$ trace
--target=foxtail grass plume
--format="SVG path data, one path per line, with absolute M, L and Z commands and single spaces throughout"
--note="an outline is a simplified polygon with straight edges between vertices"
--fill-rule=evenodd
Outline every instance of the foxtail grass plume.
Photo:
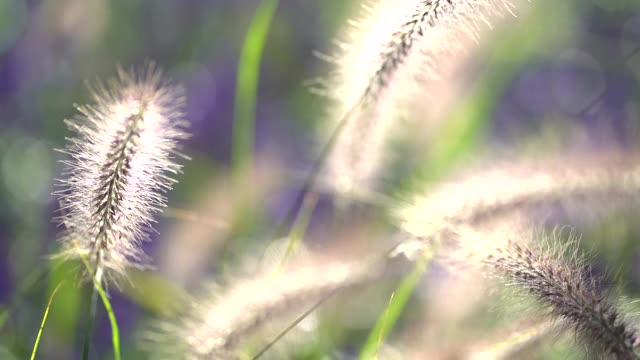
M 395 214 L 402 229 L 413 237 L 419 239 L 436 238 L 448 229 L 454 229 L 459 226 L 478 226 L 537 205 L 568 204 L 573 201 L 596 201 L 602 205 L 597 208 L 605 208 L 638 196 L 640 188 L 640 157 L 636 154 L 613 153 L 585 156 L 561 156 L 549 157 L 535 161 L 525 158 L 515 159 L 507 163 L 487 169 L 473 172 L 459 180 L 454 180 L 428 192 L 416 195 L 395 210 Z
M 512 164 L 474 173 L 465 179 L 444 185 L 433 192 L 417 196 L 408 206 L 400 208 L 397 212 L 401 227 L 415 240 L 406 249 L 420 252 L 420 246 L 430 247 L 433 242 L 440 244 L 441 257 L 462 264 L 489 267 L 490 273 L 499 275 L 509 284 L 530 294 L 550 313 L 552 319 L 567 325 L 594 350 L 615 359 L 637 359 L 635 352 L 638 346 L 637 329 L 624 317 L 622 312 L 600 287 L 599 281 L 587 273 L 579 256 L 566 260 L 561 256 L 567 250 L 540 245 L 540 236 L 530 236 L 532 227 L 528 220 L 517 222 L 510 218 L 515 214 L 524 213 L 535 205 L 574 201 L 598 201 L 605 209 L 635 197 L 640 189 L 640 163 L 636 154 L 612 153 L 604 155 L 574 157 L 566 156 L 551 158 L 536 163 L 526 159 L 515 160 Z
M 577 247 L 577 241 L 570 239 L 561 244 L 558 240 L 550 241 L 550 235 L 535 232 L 532 226 L 485 227 L 481 230 L 472 227 L 460 226 L 449 233 L 449 242 L 457 244 L 456 257 L 465 260 L 467 265 L 483 272 L 490 278 L 496 278 L 524 295 L 532 297 L 548 319 L 562 328 L 573 331 L 577 338 L 582 340 L 591 352 L 598 355 L 606 355 L 606 358 L 630 360 L 640 358 L 636 353 L 640 344 L 637 327 L 631 322 L 622 309 L 603 287 L 601 278 L 591 273 Z
M 479 339 L 469 338 L 463 335 L 454 336 L 453 339 L 445 340 L 440 339 L 433 343 L 425 345 L 423 341 L 418 344 L 416 349 L 410 350 L 405 358 L 416 359 L 447 359 L 470 360 L 495 360 L 530 359 L 549 342 L 554 342 L 565 331 L 559 323 L 551 320 L 540 321 L 538 318 L 535 322 L 530 320 L 516 322 L 492 331 L 487 335 L 485 329 Z M 464 324 L 457 324 L 460 329 Z
M 250 338 L 263 326 L 287 315 L 299 316 L 312 304 L 337 291 L 352 288 L 369 283 L 380 277 L 385 272 L 385 264 L 359 259 L 349 259 L 341 260 L 327 259 L 322 256 L 313 256 L 300 263 L 288 265 L 280 271 L 243 280 L 238 279 L 228 288 L 213 285 L 211 291 L 195 298 L 178 319 L 161 321 L 144 337 L 155 358 L 198 360 L 203 359 L 233 359 L 238 358 L 239 345 Z
M 337 64 L 336 72 L 325 84 L 322 92 L 337 101 L 329 115 L 334 121 L 329 124 L 331 129 L 338 127 L 342 131 L 328 160 L 328 184 L 338 191 L 358 193 L 371 185 L 378 169 L 384 162 L 385 144 L 403 109 L 407 108 L 403 102 L 410 101 L 412 97 L 432 98 L 434 102 L 438 101 L 437 89 L 420 88 L 417 78 L 425 80 L 436 80 L 453 57 L 461 51 L 463 40 L 476 37 L 481 24 L 487 23 L 496 16 L 512 10 L 508 0 L 414 0 L 404 1 L 376 0 L 365 6 L 366 15 L 359 21 L 355 21 L 340 44 L 337 54 L 326 59 Z
M 558 324 L 552 321 L 546 321 L 527 326 L 522 326 L 514 332 L 512 329 L 508 335 L 502 334 L 500 340 L 493 339 L 491 344 L 474 345 L 471 351 L 459 358 L 469 360 L 502 360 L 513 359 L 526 350 L 534 347 L 552 335 L 556 336 L 560 333 Z
M 486 258 L 485 262 L 511 285 L 523 290 L 531 295 L 543 306 L 549 309 L 551 317 L 562 322 L 574 331 L 595 354 L 604 354 L 608 358 L 624 360 L 639 359 L 637 351 L 639 346 L 638 329 L 629 322 L 618 307 L 601 288 L 600 280 L 587 272 L 578 255 L 571 259 L 565 260 L 562 255 L 567 249 L 555 249 L 549 246 L 537 246 L 521 239 L 507 241 L 507 246 L 496 248 L 494 253 Z
M 71 157 L 64 162 L 66 168 L 62 182 L 63 189 L 57 193 L 61 204 L 61 221 L 66 229 L 61 238 L 63 245 L 62 255 L 71 258 L 85 258 L 94 270 L 99 282 L 103 276 L 111 279 L 115 275 L 123 275 L 127 268 L 145 266 L 146 258 L 141 248 L 141 242 L 145 240 L 155 213 L 165 205 L 164 193 L 170 189 L 175 181 L 171 176 L 179 172 L 181 167 L 175 162 L 177 142 L 186 137 L 185 128 L 187 124 L 182 110 L 184 102 L 182 89 L 163 80 L 162 73 L 154 65 L 148 65 L 139 72 L 119 70 L 118 77 L 107 84 L 100 84 L 93 92 L 93 105 L 77 106 L 80 114 L 75 120 L 67 121 L 68 127 L 77 134 L 63 151 Z

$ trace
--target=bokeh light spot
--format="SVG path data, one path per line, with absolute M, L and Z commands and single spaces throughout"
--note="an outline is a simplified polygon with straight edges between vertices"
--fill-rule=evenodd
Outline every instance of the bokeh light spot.
M 52 170 L 50 150 L 51 146 L 35 139 L 23 136 L 17 136 L 8 147 L 2 157 L 1 162 L 1 169 L 2 181 L 7 189 L 18 202 L 33 202 L 46 203 L 49 199 Z

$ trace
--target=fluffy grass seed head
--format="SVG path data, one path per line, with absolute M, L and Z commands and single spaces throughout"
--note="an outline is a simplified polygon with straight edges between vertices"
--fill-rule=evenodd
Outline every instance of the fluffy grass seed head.
M 382 276 L 386 267 L 375 261 L 356 259 L 335 260 L 313 255 L 298 264 L 289 265 L 279 271 L 272 272 L 249 279 L 237 279 L 230 287 L 211 286 L 211 290 L 200 296 L 195 297 L 185 308 L 183 314 L 177 319 L 169 319 L 157 322 L 151 331 L 144 334 L 144 341 L 153 353 L 154 358 L 167 359 L 179 358 L 192 360 L 207 359 L 238 359 L 239 345 L 257 333 L 261 328 L 290 314 L 300 315 L 309 306 L 337 290 L 353 288 L 371 283 Z
M 488 278 L 495 278 L 520 293 L 532 297 L 549 319 L 560 328 L 570 330 L 581 340 L 592 353 L 606 358 L 627 360 L 640 358 L 637 353 L 640 343 L 637 328 L 618 304 L 603 287 L 603 280 L 590 272 L 584 257 L 578 250 L 576 237 L 572 236 L 567 240 L 552 240 L 550 235 L 535 229 L 525 221 L 521 224 L 500 225 L 494 228 L 489 226 L 480 230 L 469 226 L 459 226 L 447 234 L 449 245 L 455 244 L 455 259 L 464 259 L 467 267 L 483 272 Z
M 485 172 L 477 172 L 463 180 L 446 184 L 432 193 L 420 196 L 408 206 L 400 208 L 397 214 L 402 228 L 415 239 L 411 248 L 433 241 L 447 245 L 442 250 L 453 251 L 452 259 L 472 264 L 485 264 L 509 284 L 531 295 L 550 312 L 552 318 L 565 324 L 598 353 L 614 359 L 637 359 L 638 331 L 624 316 L 619 308 L 601 288 L 598 280 L 586 272 L 580 257 L 574 254 L 569 260 L 562 256 L 568 250 L 541 245 L 528 234 L 532 227 L 526 222 L 512 222 L 510 217 L 538 204 L 553 204 L 559 201 L 582 200 L 601 200 L 602 206 L 622 202 L 627 198 L 637 196 L 640 185 L 640 169 L 636 154 L 614 154 L 596 156 L 551 158 L 536 165 L 525 159 Z M 498 228 L 485 227 L 498 223 Z M 497 221 L 504 218 L 510 221 Z
M 498 166 L 472 172 L 468 175 L 446 183 L 429 192 L 416 195 L 395 210 L 395 215 L 402 229 L 414 238 L 425 239 L 437 237 L 447 229 L 470 225 L 479 226 L 506 215 L 514 214 L 535 206 L 555 204 L 559 202 L 568 203 L 575 200 L 582 201 L 594 200 L 601 204 L 600 208 L 635 197 L 640 189 L 640 159 L 634 152 L 630 154 L 611 152 L 607 154 L 573 156 L 569 155 L 548 157 L 536 161 L 525 158 L 518 158 Z
M 326 58 L 337 65 L 336 71 L 320 91 L 336 101 L 329 115 L 333 120 L 328 127 L 332 129 L 346 114 L 350 114 L 328 162 L 328 185 L 341 193 L 356 193 L 371 185 L 378 169 L 385 161 L 385 145 L 393 126 L 402 115 L 401 111 L 414 96 L 420 96 L 421 101 L 427 98 L 438 101 L 436 85 L 426 90 L 423 86 L 441 77 L 443 70 L 464 47 L 463 41 L 470 38 L 475 40 L 482 24 L 489 23 L 490 19 L 511 10 L 509 0 L 414 0 L 406 1 L 374 0 L 364 6 L 365 15 L 361 20 L 351 22 L 351 27 L 339 44 L 337 54 Z
M 558 250 L 548 246 L 539 246 L 516 240 L 500 248 L 486 258 L 485 262 L 507 281 L 510 285 L 523 290 L 531 295 L 542 305 L 548 308 L 552 317 L 567 325 L 597 354 L 603 354 L 612 359 L 628 360 L 640 358 L 637 352 L 640 343 L 637 329 L 626 319 L 618 306 L 610 300 L 608 294 L 602 290 L 598 279 L 588 273 L 579 256 L 575 255 L 570 259 L 565 260 L 562 255 L 567 250 L 563 249 Z
M 175 181 L 171 176 L 179 172 L 181 166 L 175 163 L 177 142 L 186 137 L 185 129 L 186 125 L 183 112 L 184 97 L 181 89 L 163 80 L 162 73 L 153 65 L 148 65 L 139 72 L 119 70 L 117 78 L 93 90 L 93 105 L 78 106 L 79 116 L 66 122 L 76 136 L 70 139 L 64 151 L 71 158 L 63 162 L 67 168 L 61 181 L 63 189 L 57 192 L 61 205 L 61 221 L 66 229 L 61 238 L 63 245 L 62 255 L 71 258 L 85 257 L 96 272 L 106 276 L 123 275 L 126 268 L 142 266 L 146 261 L 140 243 L 145 240 L 155 213 L 165 205 L 165 194 Z

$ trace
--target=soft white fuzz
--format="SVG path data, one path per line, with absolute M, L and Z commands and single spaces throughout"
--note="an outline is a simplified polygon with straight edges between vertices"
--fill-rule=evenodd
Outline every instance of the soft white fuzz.
M 336 71 L 326 84 L 323 92 L 337 101 L 328 115 L 332 120 L 327 127 L 331 132 L 344 117 L 348 117 L 328 162 L 328 184 L 338 192 L 349 193 L 366 192 L 372 185 L 376 172 L 384 163 L 385 144 L 393 127 L 408 109 L 407 102 L 419 99 L 423 101 L 430 98 L 438 102 L 437 88 L 424 89 L 424 85 L 436 80 L 444 67 L 463 51 L 465 40 L 476 39 L 482 25 L 489 24 L 490 19 L 510 11 L 509 0 L 412 0 L 406 1 L 378 0 L 365 7 L 366 13 L 360 21 L 355 21 L 340 44 L 337 54 L 328 59 L 338 65 Z
M 315 302 L 334 292 L 367 284 L 378 279 L 385 272 L 386 259 L 382 262 L 359 259 L 333 260 L 318 256 L 312 256 L 297 264 L 290 265 L 280 271 L 260 275 L 250 279 L 237 279 L 232 286 L 225 288 L 213 285 L 211 290 L 196 298 L 185 309 L 178 319 L 160 322 L 145 336 L 156 358 L 167 359 L 236 359 L 239 345 L 264 325 L 290 314 L 299 315 Z
M 127 267 L 144 265 L 145 257 L 141 249 L 141 242 L 146 239 L 153 215 L 165 205 L 164 193 L 170 189 L 174 181 L 169 175 L 176 174 L 181 168 L 175 162 L 177 141 L 185 137 L 185 123 L 182 110 L 184 101 L 181 89 L 162 81 L 162 73 L 150 64 L 140 74 L 119 71 L 118 78 L 105 85 L 100 85 L 94 92 L 92 105 L 78 107 L 80 114 L 74 121 L 66 121 L 77 137 L 70 139 L 65 151 L 71 158 L 65 162 L 66 168 L 65 176 L 61 181 L 64 189 L 58 192 L 62 210 L 61 220 L 66 229 L 61 239 L 64 247 L 63 255 L 74 258 L 85 257 L 98 275 L 122 275 Z
M 635 154 L 610 153 L 601 155 L 581 156 L 558 156 L 534 161 L 526 159 L 520 159 L 485 170 L 476 171 L 461 179 L 448 182 L 433 190 L 418 194 L 397 208 L 395 214 L 401 227 L 415 238 L 427 238 L 438 235 L 446 228 L 454 228 L 461 225 L 479 225 L 492 219 L 510 215 L 533 206 L 555 204 L 559 202 L 597 200 L 605 206 L 612 202 L 603 199 L 614 199 L 621 200 L 637 196 L 640 186 L 640 158 Z

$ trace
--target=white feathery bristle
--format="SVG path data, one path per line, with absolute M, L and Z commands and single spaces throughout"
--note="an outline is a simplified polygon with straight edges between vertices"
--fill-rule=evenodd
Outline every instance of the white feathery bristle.
M 329 186 L 338 192 L 356 194 L 370 191 L 379 168 L 387 161 L 384 156 L 388 139 L 399 119 L 404 118 L 413 100 L 438 102 L 437 86 L 443 71 L 458 53 L 463 52 L 465 40 L 477 38 L 479 29 L 495 16 L 510 12 L 510 3 L 506 0 L 419 0 L 403 1 L 377 0 L 365 8 L 367 13 L 362 20 L 351 22 L 352 26 L 338 47 L 338 55 L 329 58 L 337 64 L 337 69 L 324 86 L 323 93 L 334 99 L 336 103 L 330 111 L 327 129 L 332 132 L 346 116 L 347 120 L 328 160 L 327 181 Z
M 178 319 L 158 322 L 146 336 L 156 358 L 171 359 L 178 357 L 186 359 L 235 359 L 240 344 L 261 328 L 289 314 L 296 314 L 307 306 L 338 290 L 353 288 L 377 280 L 384 272 L 386 262 L 371 261 L 367 259 L 328 260 L 322 257 L 309 256 L 298 264 L 289 265 L 281 271 L 269 272 L 250 279 L 237 279 L 232 286 L 226 289 L 215 285 L 211 286 L 212 290 L 194 299 L 185 309 Z
M 77 107 L 81 115 L 67 123 L 76 134 L 64 151 L 71 158 L 64 162 L 66 166 L 65 178 L 60 181 L 64 189 L 58 192 L 62 210 L 61 221 L 67 229 L 61 238 L 64 248 L 62 255 L 69 257 L 85 257 L 93 267 L 108 276 L 123 274 L 127 267 L 144 265 L 145 257 L 141 249 L 141 242 L 145 240 L 155 213 L 165 206 L 164 193 L 170 189 L 175 181 L 169 176 L 178 173 L 181 167 L 175 163 L 177 141 L 186 137 L 184 130 L 187 124 L 182 111 L 184 100 L 182 90 L 162 80 L 162 73 L 150 64 L 139 75 L 120 71 L 117 79 L 112 81 L 106 86 L 98 86 L 93 95 L 94 105 Z
M 479 225 L 484 221 L 507 214 L 513 214 L 530 206 L 552 204 L 558 201 L 586 200 L 616 197 L 618 199 L 636 196 L 640 187 L 640 162 L 635 154 L 613 154 L 586 157 L 582 156 L 553 157 L 538 162 L 522 159 L 487 170 L 473 172 L 468 176 L 456 181 L 452 181 L 424 194 L 418 194 L 395 210 L 395 215 L 402 229 L 414 237 L 423 239 L 439 235 L 444 229 L 457 227 L 461 225 Z

